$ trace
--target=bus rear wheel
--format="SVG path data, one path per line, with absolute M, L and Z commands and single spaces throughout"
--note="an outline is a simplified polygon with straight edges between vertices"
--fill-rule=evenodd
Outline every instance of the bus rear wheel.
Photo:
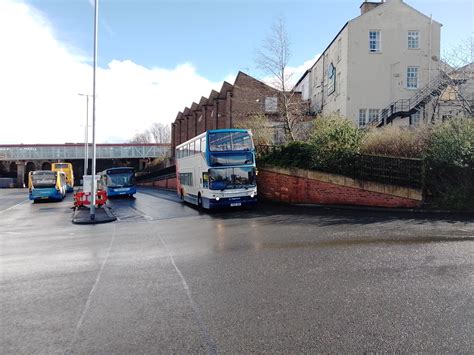
M 203 207 L 202 202 L 202 198 L 200 192 L 198 195 L 197 206 L 198 204 L 198 209 L 202 209 Z

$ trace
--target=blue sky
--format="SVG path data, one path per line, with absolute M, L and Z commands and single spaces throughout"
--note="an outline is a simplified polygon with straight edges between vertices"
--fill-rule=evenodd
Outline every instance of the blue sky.
M 101 0 L 100 5 L 100 65 L 104 66 L 114 59 L 119 60 L 130 59 L 144 66 L 171 68 L 179 63 L 192 62 L 207 79 L 218 81 L 230 73 L 240 70 L 255 71 L 254 54 L 275 18 L 280 17 L 285 18 L 292 45 L 292 65 L 297 66 L 322 51 L 347 20 L 358 16 L 361 0 L 257 1 L 244 0 L 238 1 L 214 0 L 188 1 L 182 0 Z M 87 55 L 91 53 L 92 19 L 92 9 L 88 0 L 30 0 L 31 4 L 43 12 L 54 25 L 58 38 L 70 43 Z M 473 31 L 473 1 L 451 0 L 440 1 L 410 0 L 407 3 L 443 24 L 442 35 L 442 48 L 446 49 Z
M 326 47 L 346 21 L 359 15 L 361 0 L 313 0 L 291 1 L 243 0 L 239 1 L 213 0 L 192 1 L 188 0 L 101 0 L 100 5 L 98 94 L 98 137 L 101 142 L 118 142 L 127 140 L 135 133 L 145 130 L 152 122 L 159 121 L 168 124 L 173 121 L 178 111 L 207 95 L 211 89 L 219 89 L 223 80 L 232 81 L 238 71 L 242 70 L 258 77 L 263 75 L 257 71 L 254 60 L 256 51 L 276 18 L 283 17 L 286 22 L 292 50 L 290 65 L 300 72 Z M 92 53 L 93 0 L 0 0 L 0 38 L 6 55 L 0 57 L 0 93 L 7 96 L 11 109 L 2 115 L 10 117 L 8 130 L 0 130 L 0 143 L 19 143 L 81 141 L 81 126 L 85 111 L 84 98 L 76 96 L 78 92 L 90 92 L 90 69 Z M 442 23 L 442 53 L 473 34 L 473 6 L 471 1 L 457 0 L 410 0 L 408 4 Z M 45 131 L 44 122 L 56 122 L 63 117 L 67 117 L 71 130 L 63 134 L 51 134 Z M 30 122 L 37 135 L 19 134 L 20 123 Z

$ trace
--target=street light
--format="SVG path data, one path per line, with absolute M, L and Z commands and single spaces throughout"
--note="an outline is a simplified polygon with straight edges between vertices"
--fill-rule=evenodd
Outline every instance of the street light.
M 97 55 L 97 44 L 98 22 L 98 10 L 99 0 L 95 0 L 94 28 L 94 47 L 93 70 L 93 117 L 92 130 L 92 192 L 92 199 L 90 207 L 90 219 L 95 221 L 95 214 L 96 192 L 96 181 L 95 177 L 96 171 L 96 153 L 95 130 L 96 108 L 96 77 Z
M 86 119 L 85 132 L 84 149 L 85 147 L 84 171 L 83 175 L 87 175 L 88 169 L 88 126 L 89 128 L 88 122 L 89 102 L 89 97 L 93 96 L 88 94 L 79 93 L 78 95 L 81 96 L 85 96 L 86 98 Z

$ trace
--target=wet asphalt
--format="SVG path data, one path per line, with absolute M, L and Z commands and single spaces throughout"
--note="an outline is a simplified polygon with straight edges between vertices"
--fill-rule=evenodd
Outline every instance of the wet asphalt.
M 72 225 L 71 195 L 61 202 L 33 204 L 27 200 L 27 190 L 0 189 L 1 314 L 0 321 L 0 350 L 6 354 L 33 353 L 287 353 L 422 352 L 474 353 L 474 216 L 342 210 L 263 204 L 254 209 L 222 211 L 207 213 L 179 203 L 174 193 L 141 188 L 135 199 L 118 199 L 109 202 L 118 222 L 100 225 Z

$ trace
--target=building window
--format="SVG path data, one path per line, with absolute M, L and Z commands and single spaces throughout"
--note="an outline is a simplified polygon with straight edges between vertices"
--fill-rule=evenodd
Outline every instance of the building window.
M 380 31 L 369 31 L 369 51 L 373 53 L 381 52 L 381 35 Z
M 380 109 L 369 109 L 368 112 L 368 122 L 373 122 L 378 120 L 379 110 Z
M 408 31 L 408 48 L 411 49 L 419 49 L 419 31 Z
M 360 109 L 359 112 L 359 127 L 365 127 L 367 122 L 366 120 L 366 116 L 367 110 L 365 109 Z
M 420 119 L 420 112 L 418 111 L 411 115 L 410 120 L 410 125 L 417 126 L 419 125 Z
M 277 97 L 266 97 L 265 100 L 265 112 L 267 112 L 272 113 L 277 112 L 278 105 L 278 101 Z
M 418 67 L 408 67 L 407 70 L 407 88 L 412 89 L 417 89 L 418 87 Z
M 337 44 L 337 61 L 339 62 L 341 59 L 341 46 L 342 48 L 341 38 L 339 38 Z

